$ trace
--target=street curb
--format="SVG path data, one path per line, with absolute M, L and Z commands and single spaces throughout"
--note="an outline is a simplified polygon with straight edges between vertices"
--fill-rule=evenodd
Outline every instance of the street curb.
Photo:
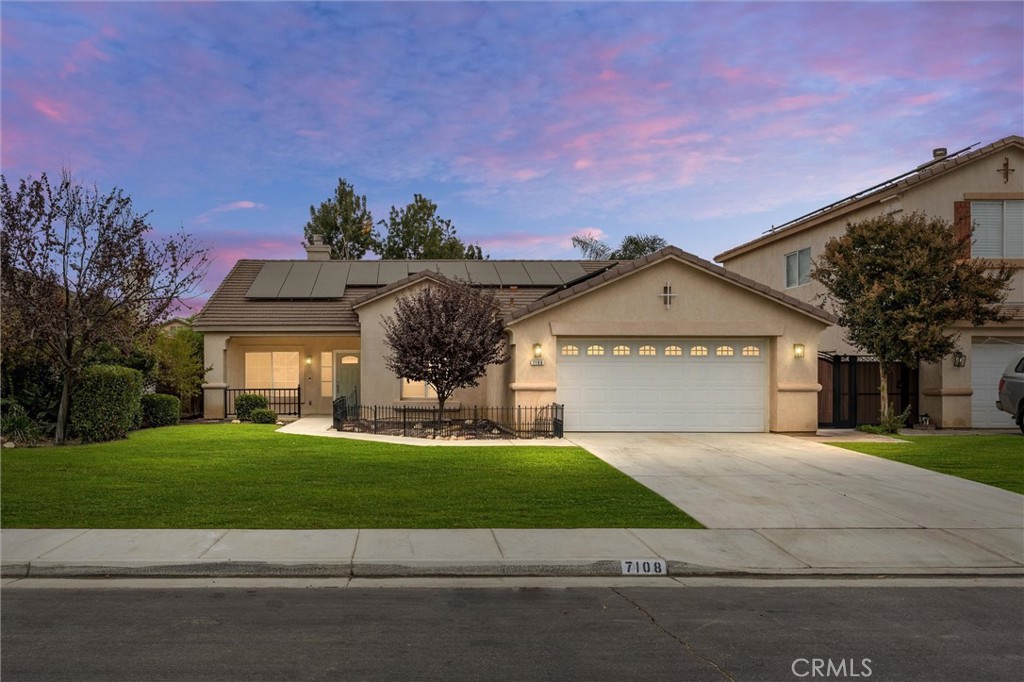
M 99 564 L 75 564 L 39 561 L 3 563 L 0 567 L 0 577 L 7 579 L 43 578 L 121 578 L 136 577 L 159 578 L 419 578 L 586 577 L 623 578 L 619 560 L 595 560 L 562 562 L 397 562 L 393 561 L 328 563 L 248 562 L 192 562 L 184 563 L 110 562 Z M 738 577 L 804 578 L 827 577 L 1024 577 L 1024 568 L 1005 567 L 993 568 L 934 568 L 898 569 L 879 567 L 866 568 L 748 569 L 713 567 L 669 561 L 667 573 L 648 577 Z

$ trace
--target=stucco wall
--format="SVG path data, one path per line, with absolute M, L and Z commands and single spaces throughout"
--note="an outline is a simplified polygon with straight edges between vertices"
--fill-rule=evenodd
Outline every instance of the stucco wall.
M 765 297 L 678 260 L 670 258 L 546 310 L 509 325 L 515 354 L 512 388 L 516 404 L 539 405 L 556 400 L 558 362 L 557 345 L 560 336 L 620 337 L 739 337 L 768 339 L 771 351 L 768 366 L 768 413 L 766 421 L 771 431 L 798 432 L 817 430 L 817 377 L 816 360 L 818 337 L 826 324 Z M 659 295 L 667 281 L 678 295 L 668 309 Z M 543 366 L 532 366 L 534 343 L 541 343 Z M 800 360 L 792 356 L 795 343 L 805 344 L 807 354 Z

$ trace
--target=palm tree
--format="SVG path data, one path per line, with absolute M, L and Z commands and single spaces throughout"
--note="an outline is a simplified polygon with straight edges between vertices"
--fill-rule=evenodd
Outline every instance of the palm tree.
M 659 250 L 667 246 L 667 242 L 662 236 L 639 233 L 634 235 L 629 235 L 624 238 L 617 248 L 613 250 L 610 246 L 591 235 L 575 236 L 571 238 L 573 246 L 579 249 L 583 257 L 588 260 L 634 260 Z

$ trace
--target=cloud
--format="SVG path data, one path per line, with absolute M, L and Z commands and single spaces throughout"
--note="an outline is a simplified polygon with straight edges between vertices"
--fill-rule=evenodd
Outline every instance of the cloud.
M 214 217 L 219 214 L 236 211 L 245 210 L 265 210 L 267 207 L 263 204 L 247 200 L 240 200 L 218 206 L 194 218 L 192 222 L 199 224 L 203 224 L 207 223 Z

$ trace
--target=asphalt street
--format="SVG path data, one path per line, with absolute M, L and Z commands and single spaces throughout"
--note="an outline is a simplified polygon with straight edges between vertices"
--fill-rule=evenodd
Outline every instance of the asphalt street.
M 148 588 L 10 588 L 2 590 L 2 679 L 6 682 L 28 681 L 305 680 L 781 680 L 861 679 L 875 681 L 1018 681 L 1024 678 L 1024 592 L 1017 581 L 992 581 L 983 586 L 870 586 L 866 580 L 840 586 L 728 585 L 665 588 L 636 586 L 551 588 L 522 585 L 514 587 L 287 589 L 268 587 Z

